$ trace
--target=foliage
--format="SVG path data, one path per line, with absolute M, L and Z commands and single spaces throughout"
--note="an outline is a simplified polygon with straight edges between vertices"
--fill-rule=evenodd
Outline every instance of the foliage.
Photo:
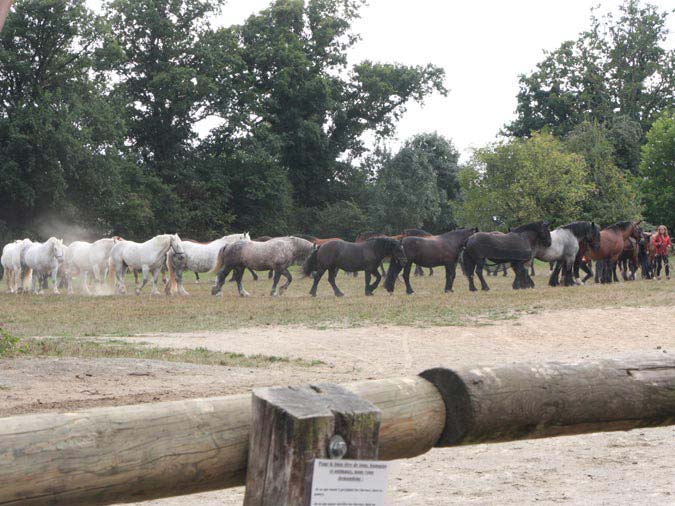
M 665 224 L 671 229 L 675 229 L 675 113 L 669 112 L 664 114 L 656 120 L 647 135 L 647 141 L 643 149 L 641 167 L 644 178 L 642 186 L 647 218 L 651 223 L 660 224 Z
M 584 122 L 575 127 L 565 140 L 565 145 L 569 151 L 583 156 L 586 162 L 587 172 L 587 181 L 593 188 L 590 196 L 583 201 L 579 218 L 594 221 L 604 226 L 623 220 L 640 218 L 641 212 L 641 205 L 637 185 L 630 176 L 616 166 L 614 149 L 609 137 L 612 131 L 596 123 Z
M 318 211 L 316 217 L 316 223 L 313 229 L 318 237 L 326 238 L 329 237 L 338 237 L 353 241 L 359 233 L 370 228 L 370 224 L 368 218 L 362 209 L 358 205 L 351 201 L 337 201 L 339 202 L 329 204 L 324 208 Z
M 20 339 L 12 334 L 7 330 L 0 326 L 0 358 L 8 355 L 20 349 L 19 345 L 20 343 Z
M 545 219 L 556 226 L 578 219 L 578 210 L 593 189 L 587 180 L 584 160 L 581 156 L 566 152 L 562 143 L 549 133 L 535 133 L 530 139 L 517 139 L 485 148 L 476 151 L 470 164 L 460 172 L 459 179 L 463 194 L 462 202 L 457 207 L 458 221 L 463 225 L 477 226 L 483 230 L 495 229 L 495 219 L 506 227 L 513 227 L 526 223 Z
M 518 94 L 517 119 L 506 128 L 509 133 L 518 137 L 527 136 L 548 126 L 554 134 L 562 136 L 570 132 L 575 126 L 586 120 L 616 127 L 616 132 L 609 137 L 620 142 L 623 136 L 627 136 L 627 143 L 618 142 L 615 147 L 620 167 L 637 171 L 635 126 L 639 127 L 638 143 L 659 113 L 673 103 L 675 86 L 675 50 L 666 50 L 663 46 L 668 34 L 667 21 L 668 12 L 661 12 L 655 7 L 637 0 L 625 0 L 620 9 L 620 15 L 616 19 L 610 14 L 602 18 L 592 16 L 590 29 L 580 34 L 577 40 L 563 42 L 557 50 L 549 53 L 532 74 L 520 76 L 520 90 Z

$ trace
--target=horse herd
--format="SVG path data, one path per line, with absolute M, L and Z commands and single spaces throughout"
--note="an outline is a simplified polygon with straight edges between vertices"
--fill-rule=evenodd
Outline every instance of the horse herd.
M 89 294 L 88 277 L 92 276 L 102 292 L 108 273 L 114 281 L 116 294 L 126 294 L 125 275 L 131 271 L 136 279 L 136 295 L 152 280 L 152 294 L 159 294 L 159 276 L 164 272 L 165 292 L 187 295 L 183 282 L 183 272 L 192 270 L 198 278 L 200 273 L 218 273 L 211 294 L 222 294 L 223 285 L 231 272 L 241 297 L 249 295 L 243 285 L 243 274 L 248 269 L 257 280 L 256 271 L 268 271 L 273 279 L 271 296 L 281 295 L 292 282 L 291 265 L 301 264 L 304 275 L 314 277 L 310 294 L 316 297 L 317 287 L 325 273 L 336 297 L 344 295 L 335 283 L 338 271 L 365 272 L 365 295 L 372 295 L 384 277 L 385 290 L 393 292 L 401 270 L 407 294 L 415 293 L 409 277 L 413 269 L 445 267 L 445 292 L 452 292 L 457 263 L 461 265 L 471 291 L 475 291 L 474 274 L 478 277 L 483 290 L 490 289 L 483 275 L 484 268 L 509 265 L 515 273 L 513 289 L 534 288 L 534 283 L 528 270 L 534 259 L 550 262 L 553 270 L 549 282 L 552 286 L 580 284 L 579 269 L 589 272 L 590 259 L 597 261 L 596 281 L 611 282 L 615 268 L 623 258 L 629 260 L 632 277 L 640 263 L 639 252 L 646 240 L 638 222 L 623 221 L 602 229 L 592 222 L 579 221 L 551 230 L 545 220 L 514 228 L 507 232 L 481 232 L 474 228 L 460 228 L 436 236 L 415 228 L 393 237 L 373 232 L 360 234 L 354 243 L 337 238 L 321 239 L 306 235 L 250 238 L 248 233 L 228 235 L 208 243 L 182 239 L 174 234 L 159 235 L 143 243 L 125 240 L 119 237 L 105 238 L 92 243 L 77 240 L 66 247 L 61 239 L 53 237 L 42 243 L 24 239 L 7 244 L 3 249 L 1 261 L 9 292 L 18 293 L 30 290 L 37 294 L 47 287 L 50 276 L 54 293 L 66 285 L 68 293 L 73 293 L 73 277 L 81 277 L 83 293 Z M 390 262 L 388 273 L 382 267 L 385 260 Z M 282 277 L 287 281 L 279 287 Z

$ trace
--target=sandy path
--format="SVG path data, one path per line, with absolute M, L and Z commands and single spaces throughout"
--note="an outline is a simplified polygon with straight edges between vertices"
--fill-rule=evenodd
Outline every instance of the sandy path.
M 133 360 L 111 361 L 86 361 L 73 359 L 0 361 L 0 395 L 0 413 L 60 409 L 69 402 L 82 406 L 162 400 L 245 391 L 254 386 L 307 382 L 316 380 L 346 382 L 355 379 L 414 374 L 434 365 L 469 365 L 552 360 L 577 360 L 631 356 L 661 356 L 675 352 L 675 307 L 664 307 L 656 309 L 585 310 L 524 315 L 516 320 L 498 320 L 482 326 L 414 328 L 386 326 L 320 330 L 297 327 L 267 327 L 212 333 L 143 335 L 132 339 L 169 347 L 203 347 L 215 350 L 320 359 L 326 364 L 312 368 L 283 367 L 260 370 Z M 434 450 L 422 456 L 397 463 L 390 479 L 391 505 L 502 504 L 566 504 L 583 505 L 628 504 L 675 505 L 675 486 L 671 475 L 675 464 L 675 427 Z M 243 488 L 141 503 L 154 506 L 197 504 L 206 506 L 241 505 Z M 34 400 L 41 397 L 50 401 L 38 405 Z

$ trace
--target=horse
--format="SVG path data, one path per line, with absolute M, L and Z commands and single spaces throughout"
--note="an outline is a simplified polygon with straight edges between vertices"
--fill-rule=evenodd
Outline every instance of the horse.
M 410 281 L 410 273 L 413 264 L 420 267 L 433 267 L 444 266 L 446 274 L 445 293 L 452 292 L 453 283 L 455 278 L 456 266 L 461 251 L 469 237 L 479 230 L 472 228 L 462 228 L 439 235 L 423 237 L 417 236 L 406 236 L 401 241 L 407 262 L 404 266 L 399 263 L 395 257 L 392 258 L 384 285 L 386 290 L 391 293 L 394 291 L 395 285 L 399 273 L 403 268 L 403 277 L 406 287 L 406 294 L 414 294 Z
M 609 283 L 612 279 L 612 272 L 616 263 L 624 248 L 625 240 L 629 237 L 640 240 L 642 232 L 639 226 L 640 221 L 636 222 L 628 221 L 622 221 L 616 223 L 601 230 L 600 248 L 596 250 L 589 249 L 586 253 L 587 257 L 592 260 L 596 260 L 596 282 Z M 589 279 L 588 274 L 583 281 Z
M 551 244 L 551 235 L 548 222 L 540 221 L 518 227 L 505 234 L 497 232 L 479 232 L 474 234 L 468 239 L 462 255 L 463 270 L 469 281 L 469 287 L 470 291 L 476 291 L 473 276 L 475 271 L 481 283 L 482 290 L 489 290 L 482 273 L 486 258 L 496 264 L 510 263 L 515 273 L 515 279 L 512 285 L 514 289 L 527 288 L 534 288 L 534 282 L 530 277 L 525 267 L 526 263 L 531 261 L 537 248 L 548 248 Z
M 219 270 L 216 284 L 212 289 L 213 296 L 219 293 L 229 273 L 234 270 L 238 289 L 240 296 L 245 297 L 251 295 L 243 288 L 242 279 L 245 269 L 260 270 L 274 270 L 274 277 L 271 296 L 279 296 L 288 288 L 292 281 L 292 277 L 288 269 L 295 262 L 304 261 L 309 257 L 314 247 L 310 241 L 297 237 L 288 236 L 275 238 L 265 242 L 247 241 L 240 240 L 232 244 L 223 246 L 219 252 L 217 269 Z M 282 275 L 287 279 L 286 283 L 277 290 L 278 284 Z
M 66 250 L 64 260 L 65 276 L 68 294 L 74 294 L 72 280 L 74 275 L 82 273 L 83 277 L 83 291 L 88 295 L 90 292 L 87 281 L 90 272 L 93 276 L 95 281 L 101 286 L 104 284 L 107 273 L 111 251 L 114 245 L 123 240 L 121 237 L 116 236 L 111 238 L 104 238 L 91 243 L 83 241 L 76 241 L 70 244 Z
M 643 233 L 642 237 L 638 243 L 638 260 L 641 270 L 641 277 L 644 279 L 653 279 L 655 270 L 654 269 L 655 248 L 651 242 L 651 233 Z
M 431 237 L 434 235 L 422 229 L 405 229 L 401 235 L 403 237 Z M 416 265 L 414 273 L 415 276 L 424 276 L 424 272 L 422 266 Z M 429 267 L 429 276 L 433 276 L 433 268 Z
M 111 250 L 109 263 L 111 271 L 116 282 L 116 290 L 118 294 L 126 294 L 126 288 L 124 278 L 128 266 L 133 271 L 141 270 L 143 274 L 143 284 L 139 287 L 136 281 L 135 295 L 140 295 L 141 291 L 147 283 L 149 272 L 153 273 L 153 280 L 152 295 L 159 295 L 157 284 L 162 267 L 166 261 L 167 252 L 172 249 L 175 256 L 185 255 L 183 246 L 178 234 L 162 234 L 154 237 L 143 243 L 139 243 L 131 241 L 122 241 L 115 244 Z
M 51 274 L 54 294 L 60 294 L 57 283 L 57 277 L 59 265 L 64 259 L 64 247 L 62 239 L 58 239 L 54 237 L 50 237 L 45 243 L 33 242 L 21 252 L 21 259 L 22 269 L 29 269 L 33 272 L 32 281 L 32 293 L 37 294 L 42 292 L 41 277 Z
M 538 247 L 535 252 L 535 258 L 547 262 L 555 262 L 556 264 L 549 279 L 549 286 L 557 286 L 559 282 L 559 273 L 564 264 L 564 286 L 572 286 L 576 282 L 580 283 L 579 279 L 573 280 L 574 266 L 576 258 L 580 248 L 580 243 L 584 242 L 594 250 L 598 250 L 600 246 L 600 229 L 594 222 L 578 221 L 557 228 L 551 232 L 551 246 L 544 248 Z
M 634 281 L 636 278 L 635 274 L 637 270 L 639 263 L 638 257 L 639 253 L 639 248 L 638 241 L 632 237 L 630 237 L 624 241 L 624 248 L 617 262 L 617 265 L 621 271 L 622 279 L 625 281 Z M 618 281 L 615 271 L 613 274 L 614 281 Z M 630 271 L 630 275 L 628 275 L 628 271 Z
M 3 268 L 9 294 L 10 293 L 16 293 L 23 290 L 23 283 L 21 261 L 21 251 L 32 244 L 31 240 L 26 238 L 22 240 L 16 240 L 3 246 L 2 256 L 0 258 L 0 263 Z
M 218 263 L 218 256 L 223 246 L 241 240 L 250 241 L 250 237 L 248 233 L 242 234 L 232 234 L 224 236 L 208 243 L 202 243 L 187 239 L 182 239 L 182 244 L 184 255 L 177 257 L 171 249 L 167 254 L 167 259 L 166 263 L 169 275 L 169 281 L 166 283 L 165 290 L 166 295 L 171 295 L 174 288 L 177 288 L 179 294 L 183 296 L 189 295 L 183 286 L 183 271 L 190 270 L 196 273 L 203 273 L 214 272 Z
M 348 272 L 365 271 L 365 296 L 371 296 L 383 277 L 378 270 L 383 259 L 388 257 L 395 258 L 400 265 L 405 265 L 407 262 L 401 241 L 384 237 L 378 237 L 355 243 L 339 240 L 329 242 L 315 249 L 303 266 L 303 272 L 307 276 L 314 272 L 314 281 L 310 293 L 315 298 L 318 284 L 324 274 L 328 269 L 329 275 L 328 279 L 333 289 L 335 296 L 340 297 L 344 295 L 336 285 L 335 280 L 339 268 Z M 376 280 L 372 285 L 370 284 L 371 276 L 375 276 Z

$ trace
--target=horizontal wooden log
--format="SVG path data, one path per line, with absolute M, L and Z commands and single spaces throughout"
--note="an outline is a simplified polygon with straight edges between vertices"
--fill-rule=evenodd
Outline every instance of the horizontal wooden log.
M 438 446 L 448 446 L 547 437 L 675 424 L 675 359 L 643 361 L 599 361 L 574 364 L 551 363 L 456 369 L 435 368 L 420 374 L 439 388 L 446 403 L 446 425 Z
M 245 478 L 251 415 L 251 395 L 234 396 L 140 405 L 92 409 L 72 413 L 29 415 L 0 419 L 0 505 L 98 505 L 186 494 L 243 485 Z M 445 406 L 437 389 L 423 378 L 412 377 L 359 382 L 343 386 L 377 406 L 381 412 L 379 455 L 384 459 L 407 458 L 426 452 L 435 445 L 445 424 Z

